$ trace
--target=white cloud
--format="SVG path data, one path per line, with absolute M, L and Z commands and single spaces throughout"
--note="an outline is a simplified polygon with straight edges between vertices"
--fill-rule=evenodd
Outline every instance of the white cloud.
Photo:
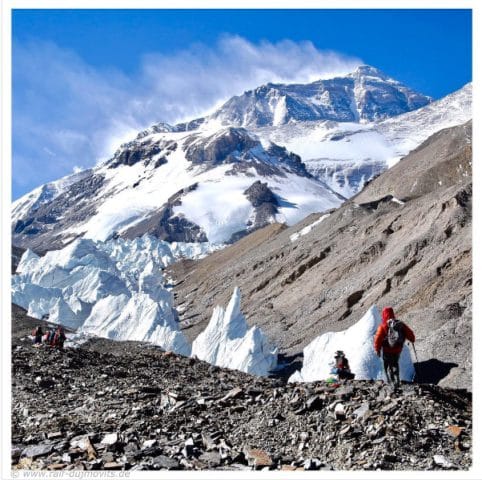
M 275 43 L 263 42 L 256 44 L 238 36 L 222 36 L 214 46 L 196 45 L 171 54 L 147 53 L 140 61 L 139 72 L 132 78 L 113 68 L 96 69 L 87 64 L 74 53 L 51 43 L 22 45 L 14 43 L 14 117 L 14 157 L 13 168 L 14 186 L 23 191 L 72 172 L 73 165 L 87 167 L 111 155 L 121 143 L 143 128 L 160 121 L 171 123 L 194 118 L 207 113 L 232 96 L 267 82 L 306 82 L 352 71 L 362 61 L 333 52 L 317 50 L 311 42 L 296 42 L 285 40 Z M 25 179 L 17 182 L 17 177 L 24 175 L 25 160 L 30 158 L 33 164 L 43 165 L 34 184 L 25 187 Z

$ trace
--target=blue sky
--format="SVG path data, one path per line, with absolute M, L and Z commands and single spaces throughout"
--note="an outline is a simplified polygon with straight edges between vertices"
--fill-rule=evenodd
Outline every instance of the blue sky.
M 86 168 L 111 155 L 118 145 L 139 130 L 159 121 L 175 122 L 206 113 L 231 96 L 268 81 L 305 82 L 335 74 L 347 73 L 362 63 L 373 65 L 418 91 L 439 98 L 459 88 L 472 79 L 471 11 L 465 10 L 198 10 L 13 10 L 13 199 L 17 198 L 39 185 L 70 173 L 75 169 Z

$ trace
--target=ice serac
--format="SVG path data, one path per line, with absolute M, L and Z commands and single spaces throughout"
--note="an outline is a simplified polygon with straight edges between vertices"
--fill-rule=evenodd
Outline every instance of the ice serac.
M 147 341 L 161 346 L 165 349 L 187 356 L 190 354 L 191 348 L 185 336 L 179 330 L 174 315 L 170 293 L 164 290 L 162 298 L 159 294 L 156 302 L 146 293 L 135 293 L 128 297 L 127 295 L 111 296 L 104 298 L 95 304 L 90 315 L 82 326 L 81 331 L 117 340 Z
M 28 310 L 29 315 L 35 318 L 49 317 L 50 321 L 73 328 L 79 331 L 118 340 L 135 340 L 151 342 L 171 351 L 189 356 L 191 348 L 178 326 L 176 313 L 172 305 L 172 296 L 166 287 L 163 269 L 179 258 L 202 256 L 219 247 L 214 245 L 178 243 L 172 246 L 147 235 L 133 240 L 118 239 L 105 242 L 97 242 L 87 239 L 78 239 L 63 249 L 49 252 L 41 258 L 30 250 L 25 251 L 19 263 L 18 272 L 12 279 L 12 302 Z
M 210 321 L 207 327 L 194 341 L 192 347 L 192 356 L 208 362 L 218 366 L 239 370 L 248 373 L 261 376 L 266 375 L 275 368 L 277 361 L 277 348 L 271 345 L 261 330 L 256 326 L 249 328 L 240 307 L 241 297 L 240 289 L 236 287 L 226 310 L 220 306 L 215 307 Z
M 302 350 L 304 355 L 302 370 L 296 372 L 289 378 L 289 382 L 310 382 L 329 378 L 331 368 L 330 364 L 333 360 L 334 354 L 337 350 L 343 350 L 348 358 L 352 372 L 357 380 L 383 379 L 384 375 L 382 362 L 375 352 L 373 346 L 373 339 L 378 326 L 381 322 L 381 317 L 377 307 L 373 305 L 358 322 L 344 331 L 336 332 L 330 332 L 320 335 Z M 413 362 L 407 345 L 405 345 L 400 356 L 400 380 L 412 381 L 415 373 Z

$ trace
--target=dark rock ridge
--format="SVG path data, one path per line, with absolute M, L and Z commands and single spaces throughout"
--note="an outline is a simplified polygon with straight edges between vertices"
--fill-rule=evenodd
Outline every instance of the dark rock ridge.
M 184 145 L 186 158 L 195 166 L 201 166 L 207 170 L 223 164 L 233 164 L 232 168 L 227 174 L 235 174 L 241 172 L 248 172 L 250 168 L 254 168 L 258 174 L 266 176 L 276 175 L 285 177 L 285 172 L 291 172 L 302 176 L 311 177 L 298 155 L 289 152 L 283 147 L 271 144 L 266 148 L 244 128 L 230 128 L 222 130 L 208 137 L 204 137 L 194 134 L 187 139 Z
M 243 230 L 233 233 L 228 243 L 235 243 L 250 233 L 265 226 L 275 222 L 278 211 L 280 204 L 277 197 L 268 186 L 267 183 L 264 183 L 258 180 L 251 185 L 247 190 L 243 192 L 254 208 L 253 219 L 248 221 L 247 228 Z
M 46 251 L 61 248 L 68 242 L 63 235 L 63 230 L 84 221 L 96 213 L 96 205 L 91 202 L 91 197 L 94 197 L 104 184 L 105 180 L 103 175 L 96 174 L 92 173 L 71 185 L 68 190 L 49 201 L 41 204 L 35 209 L 30 211 L 26 218 L 17 221 L 12 227 L 12 244 L 18 247 L 30 248 L 41 254 Z
M 352 470 L 467 470 L 472 465 L 472 396 L 466 392 L 425 385 L 404 385 L 396 393 L 381 382 L 352 381 L 337 387 L 321 382 L 305 384 L 285 384 L 281 379 L 252 377 L 244 373 L 219 368 L 191 358 L 181 357 L 142 343 L 93 339 L 76 349 L 67 349 L 63 352 L 46 348 L 34 348 L 25 336 L 28 320 L 18 309 L 13 318 L 12 361 L 12 469 L 77 470 Z
M 142 135 L 135 140 L 122 145 L 120 149 L 115 153 L 112 159 L 108 162 L 109 168 L 115 168 L 121 165 L 126 165 L 131 166 L 143 160 L 145 167 L 152 163 L 155 168 L 167 163 L 167 157 L 178 148 L 177 143 L 171 140 L 167 141 L 161 140 L 154 143 L 152 140 L 138 141 L 143 138 Z
M 321 217 L 315 213 L 291 228 L 271 225 L 244 238 L 235 244 L 200 261 L 185 261 L 170 267 L 170 274 L 177 282 L 174 293 L 177 306 L 182 306 L 181 320 L 187 327 L 184 331 L 192 341 L 205 327 L 214 306 L 227 304 L 234 286 L 239 286 L 243 294 L 243 309 L 249 325 L 259 325 L 286 355 L 296 355 L 317 336 L 325 332 L 346 329 L 360 319 L 372 305 L 393 306 L 398 316 L 414 328 L 417 338 L 417 351 L 424 377 L 442 385 L 471 388 L 472 266 L 471 216 L 472 210 L 471 131 L 468 125 L 443 131 L 428 139 L 422 146 L 368 185 L 359 196 L 343 205 L 306 234 L 293 241 L 289 238 Z M 416 196 L 409 193 L 414 183 L 413 168 L 420 172 Z
M 265 226 L 272 222 L 275 216 L 278 212 L 279 202 L 276 196 L 268 186 L 267 183 L 263 183 L 260 181 L 255 181 L 244 193 L 255 209 L 255 216 L 253 224 L 249 227 L 252 229 L 257 229 Z

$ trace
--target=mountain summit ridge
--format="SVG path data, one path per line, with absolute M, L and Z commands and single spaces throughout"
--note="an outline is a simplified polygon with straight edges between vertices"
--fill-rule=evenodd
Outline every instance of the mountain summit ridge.
M 328 120 L 343 122 L 367 122 L 380 120 L 425 106 L 432 101 L 431 97 L 418 93 L 374 67 L 367 65 L 361 65 L 355 71 L 343 76 L 318 80 L 308 83 L 267 83 L 249 90 L 238 96 L 233 96 L 212 114 L 197 120 L 196 124 L 218 121 L 222 124 L 228 124 L 245 127 L 279 126 L 293 121 Z

